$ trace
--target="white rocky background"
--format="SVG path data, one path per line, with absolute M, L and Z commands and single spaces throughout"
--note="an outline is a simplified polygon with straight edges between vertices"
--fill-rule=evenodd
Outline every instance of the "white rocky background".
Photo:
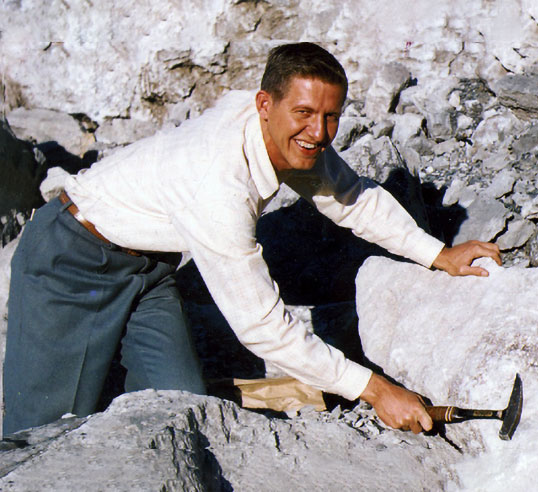
M 497 242 L 503 251 L 504 268 L 489 264 L 492 275 L 487 279 L 456 279 L 391 259 L 370 258 L 358 271 L 356 303 L 362 344 L 367 358 L 400 382 L 441 404 L 504 408 L 516 371 L 522 375 L 525 399 L 521 424 L 510 443 L 498 440 L 499 422 L 476 422 L 447 426 L 446 436 L 416 436 L 386 429 L 365 405 L 319 413 L 307 410 L 289 419 L 249 412 L 219 399 L 172 392 L 150 392 L 120 396 L 106 411 L 84 419 L 68 419 L 19 435 L 18 448 L 0 451 L 0 488 L 7 490 L 253 490 L 522 490 L 534 490 L 536 464 L 536 329 L 538 317 L 533 296 L 536 287 L 538 194 L 535 170 L 538 152 L 538 4 L 533 0 L 420 1 L 275 1 L 237 0 L 138 2 L 91 0 L 4 0 L 0 6 L 0 58 L 2 115 L 18 138 L 32 144 L 17 152 L 35 152 L 36 168 L 27 188 L 16 188 L 26 200 L 12 200 L 5 178 L 0 199 L 3 248 L 0 252 L 0 329 L 4 340 L 9 267 L 18 231 L 27 216 L 31 192 L 46 170 L 59 165 L 71 172 L 130 142 L 196 115 L 230 89 L 257 88 L 268 48 L 283 42 L 305 40 L 322 43 L 342 61 L 350 80 L 350 95 L 335 146 L 356 170 L 386 184 L 395 168 L 408 170 L 400 199 L 427 221 L 433 233 L 455 243 L 471 238 Z M 356 334 L 355 301 L 334 293 L 343 287 L 334 280 L 322 294 L 287 299 L 291 309 L 321 328 Z M 360 261 L 338 264 L 355 251 L 334 242 L 335 231 L 324 224 L 322 242 L 326 248 L 340 248 L 328 267 L 354 279 Z M 194 295 L 187 302 L 194 324 L 208 330 L 225 329 L 211 305 Z M 271 231 L 271 215 L 281 227 L 295 228 L 280 220 L 303 206 L 285 189 L 266 217 L 266 229 Z M 206 358 L 219 375 L 237 368 L 201 335 Z M 307 290 L 319 277 L 297 259 L 296 290 Z M 20 171 L 1 140 L 0 173 Z M 237 364 L 244 377 L 253 366 Z M 286 276 L 277 279 L 286 288 Z

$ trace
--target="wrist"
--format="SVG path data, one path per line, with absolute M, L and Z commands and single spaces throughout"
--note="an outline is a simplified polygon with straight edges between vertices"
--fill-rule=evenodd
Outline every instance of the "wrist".
M 445 245 L 435 259 L 432 264 L 432 267 L 442 270 L 446 270 L 447 266 L 447 262 L 446 257 L 447 248 Z
M 368 403 L 373 406 L 378 399 L 380 394 L 382 385 L 386 381 L 385 378 L 374 373 L 373 372 L 368 383 L 363 391 L 360 396 L 360 399 Z

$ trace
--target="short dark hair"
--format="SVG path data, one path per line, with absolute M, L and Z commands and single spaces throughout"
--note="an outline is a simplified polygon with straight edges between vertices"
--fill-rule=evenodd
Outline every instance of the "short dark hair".
M 270 51 L 261 83 L 261 89 L 267 92 L 278 101 L 285 96 L 289 83 L 293 77 L 314 78 L 342 87 L 344 99 L 347 93 L 348 83 L 344 68 L 333 55 L 323 48 L 313 43 L 303 42 L 277 46 Z

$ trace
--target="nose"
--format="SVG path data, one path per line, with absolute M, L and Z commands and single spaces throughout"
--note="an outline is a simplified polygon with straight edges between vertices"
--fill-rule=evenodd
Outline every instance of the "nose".
M 325 118 L 321 115 L 314 115 L 310 123 L 309 128 L 309 133 L 312 138 L 318 143 L 324 142 L 326 140 L 327 130 L 327 124 Z

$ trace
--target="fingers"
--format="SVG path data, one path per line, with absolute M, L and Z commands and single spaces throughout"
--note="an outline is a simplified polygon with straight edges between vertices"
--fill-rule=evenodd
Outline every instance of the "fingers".
M 473 259 L 481 257 L 489 257 L 493 259 L 500 267 L 502 264 L 500 253 L 500 249 L 496 244 L 492 243 L 488 243 L 476 241 L 471 241 L 474 245 L 476 249 L 474 258 Z
M 446 247 L 440 252 L 433 264 L 434 267 L 441 269 L 454 276 L 463 276 L 472 275 L 484 277 L 490 275 L 486 269 L 479 267 L 472 267 L 471 264 L 476 258 L 485 257 L 490 257 L 500 266 L 502 264 L 499 247 L 495 244 L 472 240 L 455 246 L 450 248 Z
M 427 431 L 431 430 L 433 426 L 433 422 L 431 418 L 425 410 L 421 403 L 413 412 L 406 416 L 401 425 L 394 427 L 406 431 L 411 430 L 415 435 L 423 431 Z
M 431 419 L 425 409 L 421 398 L 416 394 L 398 386 L 394 385 L 384 378 L 378 375 L 373 374 L 364 392 L 362 393 L 361 398 L 371 404 L 375 409 L 380 419 L 387 425 L 397 429 L 410 430 L 417 434 L 423 430 L 430 430 L 433 424 Z

